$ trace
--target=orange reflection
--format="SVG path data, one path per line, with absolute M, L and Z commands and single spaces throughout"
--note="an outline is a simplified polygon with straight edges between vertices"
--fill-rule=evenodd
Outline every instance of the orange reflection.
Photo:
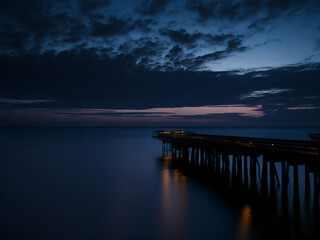
M 168 165 L 171 159 L 171 157 L 167 156 L 168 157 L 163 157 L 163 161 L 164 161 L 163 165 L 162 174 L 162 193 L 163 199 L 163 210 L 165 213 L 170 211 L 170 204 L 171 206 L 170 197 L 170 177 L 169 172 Z
M 188 178 L 188 177 L 182 174 L 179 170 L 175 169 L 176 170 L 173 170 L 174 179 L 176 183 L 180 183 L 180 185 L 186 186 L 186 181 Z
M 245 205 L 241 210 L 240 226 L 239 227 L 237 239 L 241 240 L 245 240 L 249 239 L 251 222 L 252 218 L 251 209 L 249 205 Z
M 172 159 L 170 155 L 163 157 L 162 174 L 162 190 L 160 216 L 161 216 L 162 233 L 171 234 L 180 238 L 183 238 L 184 233 L 183 229 L 187 228 L 186 227 L 186 216 L 188 212 L 187 207 L 188 194 L 187 183 L 187 177 L 181 173 L 177 168 L 172 170 L 168 167 Z M 164 239 L 170 236 L 162 236 Z M 164 228 L 167 231 L 162 231 Z

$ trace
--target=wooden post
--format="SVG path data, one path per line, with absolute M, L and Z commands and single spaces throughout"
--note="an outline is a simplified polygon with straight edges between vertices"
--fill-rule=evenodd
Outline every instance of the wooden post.
M 308 170 L 306 164 L 305 166 L 305 198 L 307 203 L 309 203 L 310 195 L 310 179 Z
M 286 166 L 287 163 L 284 161 L 282 163 L 282 175 L 281 198 L 282 207 L 283 215 L 284 219 L 287 220 L 288 218 L 288 167 L 289 167 L 288 165 Z
M 317 173 L 314 173 L 314 191 L 313 208 L 313 212 L 314 216 L 315 224 L 319 225 L 320 221 L 319 220 L 319 186 L 320 188 L 319 180 L 319 176 L 317 176 Z
M 276 171 L 275 166 L 275 164 L 272 159 L 269 163 L 270 173 L 270 203 L 272 210 L 276 211 L 275 210 L 276 206 L 276 201 L 275 184 L 275 180 L 276 176 L 275 171 Z
M 261 195 L 262 199 L 265 203 L 266 204 L 268 200 L 268 181 L 267 166 L 268 168 L 267 162 L 264 158 L 263 161 L 262 169 L 261 186 Z
M 298 171 L 298 166 L 296 165 L 294 165 L 294 194 L 293 199 L 294 217 L 294 221 L 297 226 L 299 226 L 300 220 L 300 203 L 299 188 Z
M 246 192 L 248 191 L 248 170 L 247 159 L 248 161 L 246 154 L 244 157 L 244 184 Z
M 257 193 L 257 189 L 256 176 L 256 164 L 257 166 L 256 161 L 256 157 L 251 155 L 250 158 L 250 163 L 251 161 L 250 168 L 250 186 L 251 192 L 254 196 L 255 197 Z

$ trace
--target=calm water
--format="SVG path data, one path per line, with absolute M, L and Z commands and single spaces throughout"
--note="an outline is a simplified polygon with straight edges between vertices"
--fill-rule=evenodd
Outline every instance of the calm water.
M 210 239 L 259 239 L 264 237 L 268 230 L 255 222 L 253 210 L 247 205 L 238 206 L 224 200 L 220 193 L 200 181 L 186 176 L 178 170 L 171 168 L 169 162 L 161 161 L 162 147 L 161 141 L 151 138 L 154 128 L 142 128 L 88 128 L 78 129 L 59 128 L 55 129 L 0 129 L 1 193 L 0 203 L 1 211 L 0 223 L 1 239 Z M 290 128 L 209 128 L 191 129 L 199 133 L 298 139 L 308 139 L 307 133 L 320 132 L 320 129 Z

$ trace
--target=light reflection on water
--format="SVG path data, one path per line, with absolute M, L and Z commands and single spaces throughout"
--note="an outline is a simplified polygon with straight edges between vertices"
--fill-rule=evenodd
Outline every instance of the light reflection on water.
M 165 229 L 163 237 L 166 239 L 168 239 L 174 236 L 174 238 L 182 238 L 186 236 L 184 231 L 187 227 L 187 212 L 189 208 L 188 203 L 188 188 L 187 177 L 180 172 L 180 171 L 176 169 L 172 170 L 168 168 L 171 161 L 171 157 L 167 156 L 162 158 L 162 199 L 160 211 L 162 229 Z
M 190 210 L 190 206 L 188 202 L 188 177 L 181 172 L 180 170 L 171 168 L 172 160 L 172 156 L 163 156 L 161 161 L 162 165 L 162 200 L 161 215 L 162 229 L 169 235 L 163 235 L 164 239 L 183 239 L 187 238 L 186 233 L 188 226 L 188 217 L 187 212 Z M 234 239 L 242 240 L 246 240 L 250 239 L 250 235 L 252 216 L 252 211 L 249 204 L 245 204 L 240 210 L 240 217 L 237 226 L 237 230 L 234 231 L 235 235 Z
M 248 203 L 246 206 L 245 204 L 241 210 L 240 221 L 239 223 L 238 238 L 236 239 L 241 240 L 246 240 L 250 238 L 250 229 L 252 218 L 250 205 L 249 207 Z

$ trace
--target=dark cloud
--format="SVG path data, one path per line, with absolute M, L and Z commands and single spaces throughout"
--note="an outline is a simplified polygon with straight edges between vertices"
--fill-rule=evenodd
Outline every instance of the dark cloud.
M 248 47 L 243 45 L 243 35 L 222 34 L 214 36 L 210 34 L 195 33 L 191 34 L 187 33 L 184 29 L 177 30 L 179 31 L 161 29 L 160 33 L 165 36 L 169 36 L 170 40 L 178 44 L 175 45 L 168 49 L 162 42 L 157 41 L 157 44 L 152 45 L 153 49 L 154 55 L 158 54 L 158 58 L 162 59 L 167 62 L 158 64 L 157 69 L 167 71 L 186 69 L 193 70 L 200 70 L 203 66 L 203 65 L 209 61 L 220 60 L 230 56 L 237 52 L 242 52 L 248 49 Z M 225 45 L 224 49 L 201 55 L 197 55 L 187 50 L 193 48 L 199 44 L 200 44 L 204 42 L 209 45 L 207 46 Z M 155 66 L 147 59 L 145 59 L 145 66 L 149 66 L 150 68 L 155 69 Z M 128 53 L 131 46 L 127 44 L 122 46 L 124 48 L 119 50 L 123 52 L 125 48 Z M 162 54 L 167 51 L 163 59 Z M 142 49 L 147 49 L 147 47 L 142 47 Z M 139 42 L 143 42 L 140 39 Z
M 96 38 L 106 38 L 121 35 L 129 34 L 129 32 L 137 30 L 146 33 L 150 31 L 157 22 L 150 18 L 144 18 L 132 19 L 130 16 L 124 17 L 113 15 L 101 15 L 110 4 L 109 1 L 95 0 L 97 1 L 80 1 L 76 2 L 70 1 L 51 1 L 45 0 L 41 1 L 35 0 L 27 1 L 15 1 L 1 2 L 0 19 L 1 32 L 0 39 L 0 54 L 11 54 L 18 55 L 32 52 L 35 53 L 41 53 L 50 49 L 70 49 L 76 45 L 78 46 L 85 42 L 94 42 Z
M 173 46 L 171 49 L 170 49 L 168 53 L 168 54 L 164 57 L 170 59 L 171 61 L 175 61 L 174 60 L 181 57 L 184 53 L 183 49 L 178 45 Z
M 263 77 L 257 78 L 253 77 L 254 73 L 243 75 L 234 75 L 229 73 L 199 72 L 184 71 L 174 72 L 155 72 L 135 65 L 136 59 L 133 55 L 121 55 L 113 58 L 97 56 L 95 49 L 66 52 L 58 54 L 47 53 L 42 56 L 28 55 L 21 57 L 4 57 L 0 58 L 1 80 L 1 92 L 2 98 L 27 99 L 48 99 L 57 100 L 54 104 L 63 107 L 71 106 L 115 108 L 115 107 L 128 108 L 136 107 L 147 108 L 145 107 L 191 106 L 219 104 L 250 103 L 254 104 L 263 103 L 265 97 L 272 99 L 274 103 L 284 103 L 289 95 L 295 99 L 290 106 L 301 104 L 318 103 L 316 97 L 320 95 L 319 70 L 301 71 L 302 67 L 292 67 L 284 69 L 278 69 L 262 72 Z M 279 89 L 292 89 L 292 91 L 275 94 L 270 94 L 259 98 L 239 100 L 240 96 L 254 91 L 274 88 Z M 181 54 L 182 50 L 176 46 L 169 51 L 172 55 Z M 286 96 L 279 102 L 275 101 L 281 96 Z M 210 55 L 203 58 L 217 58 Z
M 151 19 L 143 19 L 133 20 L 130 18 L 119 18 L 115 16 L 111 16 L 106 23 L 98 22 L 94 23 L 92 28 L 91 35 L 97 37 L 106 37 L 118 35 L 123 35 L 127 34 L 131 31 L 136 30 L 140 30 L 146 32 L 150 31 L 150 26 L 157 24 L 157 22 Z
M 159 40 L 147 37 L 146 37 L 136 40 L 126 41 L 118 47 L 117 52 L 121 52 L 134 58 L 136 63 L 147 68 L 152 69 L 153 69 L 159 65 L 160 63 L 151 59 L 151 58 L 156 59 L 158 59 L 167 48 L 166 44 L 163 42 Z
M 81 12 L 87 13 L 91 13 L 91 12 L 96 10 L 100 10 L 108 6 L 109 6 L 110 2 L 109 0 L 89 0 L 91 1 L 83 0 L 78 0 L 79 10 L 80 8 Z
M 144 15 L 155 15 L 165 10 L 170 1 L 166 0 L 144 0 L 136 7 L 136 11 L 141 14 Z
M 316 0 L 311 1 L 295 0 L 266 0 L 262 1 L 248 0 L 239 1 L 219 0 L 209 1 L 187 0 L 185 6 L 189 10 L 197 14 L 200 21 L 207 21 L 211 19 L 215 19 L 226 20 L 234 22 L 243 21 L 247 21 L 252 22 L 248 25 L 250 29 L 256 28 L 260 30 L 264 28 L 264 25 L 273 19 L 280 17 L 289 17 L 296 13 L 305 9 L 309 9 L 310 6 L 318 4 Z
M 75 18 L 64 12 L 53 11 L 53 1 L 38 1 L 34 0 L 28 1 L 13 1 L 0 2 L 2 5 L 0 9 L 0 24 L 2 32 L 2 36 L 0 39 L 0 53 L 22 54 L 29 51 L 35 51 L 42 52 L 44 45 L 59 45 L 62 38 L 62 44 L 65 40 L 68 42 L 75 42 L 77 38 L 79 41 L 85 33 L 86 26 Z M 67 1 L 62 4 L 67 7 L 71 2 Z
M 5 15 L 8 16 L 13 17 L 22 18 L 26 16 L 43 17 L 44 15 L 49 13 L 49 10 L 51 6 L 49 1 L 35 0 L 24 1 L 18 0 L 14 0 L 10 1 L 1 1 L 0 4 L 0 12 Z
M 146 39 L 144 40 L 142 40 L 144 45 L 140 46 L 137 44 L 135 45 L 139 47 L 132 48 L 131 54 L 137 57 L 137 58 L 147 56 L 151 56 L 161 54 L 164 49 L 164 48 L 160 42 L 158 41 L 154 41 Z M 141 41 L 140 39 L 139 41 Z
M 211 19 L 219 19 L 217 18 L 226 19 L 232 21 L 237 21 L 242 20 L 258 13 L 262 1 L 247 0 L 249 1 L 224 1 L 226 0 L 218 1 L 208 1 L 186 0 L 186 8 L 191 11 L 195 12 L 199 16 L 199 20 L 204 21 Z
M 194 43 L 200 39 L 202 38 L 202 34 L 199 33 L 189 34 L 185 29 L 175 30 L 160 29 L 159 31 L 161 35 L 167 36 L 173 41 L 177 43 L 185 44 L 189 44 Z
M 198 14 L 201 20 L 206 20 L 210 19 L 214 17 L 214 12 L 212 8 L 213 7 L 212 4 L 207 3 L 203 3 L 202 1 L 191 0 L 187 0 L 185 5 L 187 9 L 192 11 Z
M 141 31 L 146 32 L 152 31 L 152 30 L 156 24 L 157 26 L 158 22 L 155 20 L 150 18 L 147 18 L 143 19 L 138 19 L 133 22 L 131 28 L 133 29 L 137 29 Z
M 104 37 L 117 35 L 126 34 L 130 28 L 131 27 L 128 23 L 128 20 L 122 19 L 120 19 L 116 17 L 110 17 L 108 23 L 102 23 L 98 22 L 94 24 L 91 33 L 92 36 L 100 37 Z
M 215 61 L 223 59 L 230 56 L 235 53 L 237 52 L 241 52 L 245 51 L 250 48 L 247 47 L 242 44 L 241 35 L 239 38 L 235 38 L 228 41 L 227 46 L 224 50 L 221 50 L 210 53 L 195 57 L 187 58 L 186 56 L 185 58 L 181 60 L 181 64 L 185 69 L 196 70 L 201 70 L 201 69 L 206 62 L 210 61 Z
M 79 23 L 80 24 L 75 24 L 71 26 L 70 27 L 66 32 L 61 39 L 62 42 L 65 43 L 71 43 L 75 44 L 81 42 L 81 40 L 83 40 L 88 33 L 88 30 L 85 24 Z
M 43 32 L 43 28 L 49 27 L 47 21 L 40 21 L 48 12 L 49 6 L 48 4 L 40 1 L 31 0 L 30 2 L 22 2 L 14 0 L 12 1 L 0 1 L 0 19 L 1 33 L 0 42 L 1 50 L 6 50 L 10 52 L 23 51 L 31 38 L 32 38 L 34 30 L 35 31 Z
M 38 53 L 53 49 L 59 51 L 67 49 L 72 49 L 75 45 L 79 46 L 85 42 L 91 45 L 101 44 L 101 48 L 106 46 L 101 40 L 109 37 L 122 36 L 129 36 L 132 31 L 139 31 L 145 34 L 151 33 L 155 36 L 167 37 L 171 41 L 170 48 L 176 44 L 185 45 L 189 48 L 199 48 L 204 41 L 208 45 L 223 44 L 232 39 L 238 37 L 229 32 L 214 35 L 195 30 L 189 33 L 180 23 L 181 14 L 173 21 L 171 17 L 167 22 L 165 11 L 169 4 L 180 6 L 185 4 L 179 1 L 156 0 L 142 1 L 133 6 L 127 12 L 117 9 L 114 13 L 111 7 L 115 2 L 108 0 L 94 0 L 90 1 L 82 0 L 33 0 L 27 1 L 14 0 L 0 2 L 0 24 L 1 28 L 0 47 L 0 53 L 22 54 L 31 52 Z M 319 5 L 309 0 L 308 4 L 301 0 L 283 0 L 277 1 L 273 0 L 257 1 L 252 0 L 236 1 L 207 1 L 187 0 L 185 5 L 187 9 L 197 14 L 202 21 L 213 19 L 232 21 L 234 23 L 241 21 L 248 21 L 248 28 L 252 30 L 263 30 L 270 20 L 280 16 L 289 16 L 309 6 Z M 169 28 L 163 28 L 166 23 L 171 24 Z M 136 7 L 140 15 L 133 11 Z M 118 39 L 113 42 L 118 43 Z
M 181 44 L 189 44 L 187 45 L 193 44 L 200 40 L 212 44 L 221 44 L 233 37 L 235 37 L 231 34 L 221 34 L 213 36 L 214 35 L 195 32 L 197 33 L 188 33 L 185 29 L 181 28 L 179 30 L 161 29 L 159 29 L 160 34 L 168 37 L 174 42 Z
M 200 70 L 203 66 L 203 65 L 209 61 L 220 60 L 230 56 L 237 52 L 243 52 L 249 48 L 243 45 L 242 40 L 242 36 L 235 36 L 231 35 L 220 39 L 225 39 L 232 38 L 227 41 L 223 50 L 215 51 L 215 52 L 197 56 L 185 49 L 185 44 L 175 45 L 168 49 L 168 43 L 150 38 L 142 38 L 138 40 L 134 40 L 128 41 L 119 46 L 118 50 L 116 51 L 128 54 L 134 57 L 137 63 L 149 69 L 167 71 L 177 71 L 182 69 L 195 70 Z M 219 38 L 218 42 L 220 42 Z
M 245 104 L 243 106 L 256 106 L 261 105 L 264 113 L 271 116 L 264 116 L 254 121 L 250 120 L 251 124 L 281 123 L 281 116 L 300 114 L 307 107 L 320 107 L 320 84 L 318 80 L 320 76 L 320 66 L 313 66 L 312 70 L 306 66 L 299 66 L 276 69 L 260 72 L 261 77 L 257 78 L 253 76 L 259 73 L 250 73 L 243 75 L 235 75 L 231 72 L 208 72 L 174 71 L 167 72 L 151 71 L 136 64 L 136 57 L 132 55 L 120 55 L 112 58 L 96 54 L 96 48 L 87 50 L 62 52 L 58 54 L 54 53 L 47 53 L 43 55 L 3 56 L 0 60 L 0 98 L 9 101 L 30 103 L 22 106 L 31 107 L 38 107 L 50 109 L 65 109 L 67 113 L 69 108 L 118 109 L 142 109 L 158 107 L 172 107 Z M 176 55 L 184 54 L 182 48 L 177 45 L 169 50 L 167 58 L 172 58 Z M 241 44 L 236 42 L 230 42 L 228 47 L 222 52 L 227 52 L 233 49 L 241 49 Z M 201 56 L 206 59 L 217 59 L 226 53 L 217 53 Z M 279 91 L 268 94 L 269 89 L 290 89 L 290 91 Z M 240 99 L 244 94 L 255 96 L 260 96 Z M 310 111 L 316 112 L 314 116 L 318 115 L 319 110 L 311 108 Z M 316 117 L 314 121 L 308 120 L 310 124 L 316 125 Z M 34 109 L 32 113 L 35 117 L 38 110 Z M 8 114 L 9 109 L 0 111 Z M 139 54 L 144 56 L 145 52 Z M 239 116 L 241 122 L 243 117 Z
M 9 32 L 1 31 L 0 34 L 0 49 L 3 50 L 4 50 L 10 53 L 13 53 L 17 51 L 19 52 L 23 52 L 25 48 L 31 37 L 31 36 L 29 33 L 21 31 L 13 32 Z
M 262 17 L 264 18 L 259 18 L 255 20 L 250 24 L 249 24 L 247 28 L 250 30 L 258 31 L 262 31 L 265 30 L 265 29 L 267 25 L 270 20 L 270 18 L 268 17 Z
M 131 31 L 138 30 L 144 32 L 148 32 L 158 22 L 149 18 L 132 19 L 130 16 L 124 17 L 117 15 L 110 16 L 105 10 L 110 5 L 109 1 L 98 0 L 92 1 L 87 1 L 79 0 L 78 2 L 57 0 L 55 1 L 41 0 L 21 1 L 15 0 L 11 1 L 1 1 L 0 14 L 0 24 L 1 28 L 0 45 L 0 53 L 23 54 L 27 52 L 33 52 L 40 53 L 49 49 L 71 48 L 73 44 L 79 45 L 85 41 L 95 41 L 89 37 L 107 37 L 127 34 Z

